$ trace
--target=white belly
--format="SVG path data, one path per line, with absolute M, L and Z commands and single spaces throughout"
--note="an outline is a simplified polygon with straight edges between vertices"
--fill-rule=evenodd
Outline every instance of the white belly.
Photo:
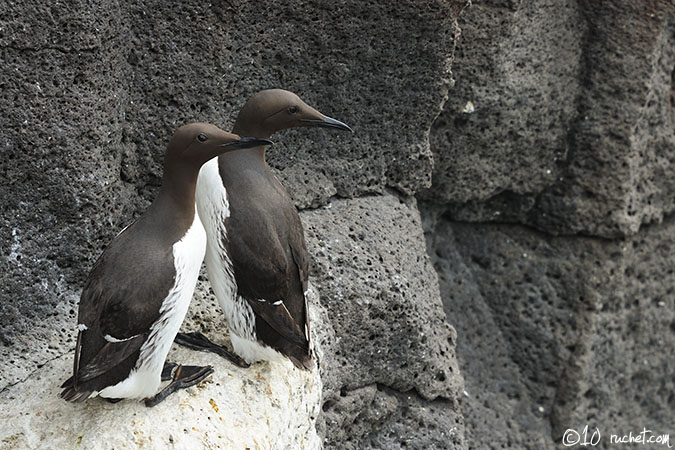
M 205 228 L 207 236 L 207 247 L 205 260 L 209 279 L 220 305 L 226 316 L 231 332 L 250 339 L 252 335 L 253 313 L 246 302 L 236 298 L 237 288 L 231 261 L 224 245 L 224 241 L 227 237 L 227 231 L 223 221 L 230 216 L 229 205 L 226 192 L 219 173 L 217 159 L 213 159 L 204 165 L 199 174 L 196 194 L 197 208 Z
M 207 236 L 207 247 L 205 259 L 209 280 L 227 320 L 230 332 L 230 336 L 233 348 L 236 353 L 250 363 L 261 360 L 278 360 L 283 359 L 279 353 L 269 347 L 261 345 L 257 342 L 255 331 L 255 317 L 251 308 L 245 300 L 237 295 L 237 287 L 230 258 L 224 245 L 224 241 L 227 237 L 227 231 L 223 221 L 230 216 L 229 204 L 219 171 L 217 159 L 213 159 L 201 167 L 197 184 L 196 197 L 197 209 L 205 228 Z
M 204 258 L 206 246 L 206 234 L 198 216 L 196 213 L 193 223 L 181 240 L 173 244 L 173 254 L 176 273 L 174 284 L 162 304 L 159 319 L 152 325 L 150 335 L 140 350 L 140 355 L 135 367 L 127 378 L 116 385 L 105 388 L 98 394 L 103 397 L 116 398 L 145 398 L 153 396 L 159 391 L 161 380 L 161 373 L 169 351 L 175 337 L 186 315 L 196 284 L 202 262 Z
M 287 359 L 279 352 L 270 347 L 261 344 L 254 340 L 240 337 L 234 333 L 230 333 L 231 341 L 233 349 L 237 355 L 241 356 L 244 360 L 250 364 L 259 361 L 270 361 L 283 362 Z

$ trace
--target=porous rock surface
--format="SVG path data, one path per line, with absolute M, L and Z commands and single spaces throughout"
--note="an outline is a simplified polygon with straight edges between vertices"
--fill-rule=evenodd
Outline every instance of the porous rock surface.
M 474 2 L 461 16 L 462 37 L 453 67 L 457 83 L 430 135 L 435 162 L 432 188 L 423 198 L 447 205 L 456 220 L 528 223 L 553 234 L 579 233 L 613 237 L 636 233 L 643 223 L 657 222 L 675 210 L 673 137 L 675 133 L 673 85 L 675 60 L 675 5 L 669 0 L 644 3 L 627 0 L 586 3 L 573 1 L 541 0 L 524 2 L 492 0 Z
M 675 225 L 671 218 L 663 224 L 650 226 L 638 235 L 615 241 L 599 240 L 588 237 L 551 237 L 517 225 L 471 224 L 444 221 L 438 224 L 430 245 L 444 298 L 446 313 L 457 327 L 459 364 L 465 379 L 467 395 L 462 401 L 467 430 L 467 443 L 470 448 L 497 448 L 510 442 L 514 447 L 543 448 L 559 441 L 566 429 L 589 424 L 607 434 L 633 430 L 640 432 L 643 425 L 661 433 L 673 433 L 672 420 L 675 364 L 669 356 L 675 341 L 675 261 L 672 257 L 675 240 Z
M 446 322 L 441 303 L 434 302 L 438 288 L 436 275 L 424 251 L 425 243 L 415 202 L 408 204 L 393 195 L 348 200 L 336 200 L 327 207 L 302 214 L 309 245 L 314 249 L 312 261 L 312 278 L 320 292 L 321 303 L 329 315 L 334 333 L 317 343 L 324 352 L 322 380 L 324 384 L 323 414 L 327 444 L 332 448 L 361 448 L 366 444 L 373 448 L 462 448 L 463 424 L 458 409 L 457 398 L 462 389 L 462 381 L 455 359 L 455 330 Z
M 77 298 L 88 269 L 112 237 L 151 201 L 159 185 L 164 145 L 173 130 L 187 121 L 202 120 L 229 127 L 243 101 L 261 88 L 282 87 L 298 92 L 309 104 L 355 128 L 354 135 L 323 130 L 290 130 L 279 134 L 267 158 L 297 203 L 306 227 L 316 296 L 312 297 L 313 338 L 320 368 L 302 379 L 288 367 L 262 363 L 243 372 L 219 362 L 212 380 L 167 400 L 167 405 L 187 405 L 196 430 L 171 435 L 185 443 L 202 433 L 221 440 L 208 415 L 226 401 L 216 384 L 245 389 L 234 397 L 257 409 L 287 398 L 274 425 L 250 422 L 263 442 L 282 447 L 287 441 L 312 448 L 556 448 L 567 428 L 599 427 L 607 444 L 609 433 L 641 432 L 642 425 L 673 436 L 673 349 L 675 297 L 673 274 L 675 122 L 675 5 L 670 1 L 474 0 L 455 22 L 465 2 L 216 1 L 202 4 L 175 4 L 157 1 L 50 3 L 38 0 L 0 5 L 0 279 L 0 402 L 12 428 L 2 428 L 5 447 L 39 447 L 39 438 L 78 444 L 77 428 L 51 429 L 66 412 L 94 411 L 101 416 L 151 417 L 141 404 L 89 402 L 80 411 L 53 398 L 72 352 Z M 227 344 L 226 328 L 204 277 L 184 325 Z M 275 389 L 260 397 L 260 389 L 290 380 L 294 386 L 322 386 L 320 396 Z M 165 444 L 157 421 L 143 419 L 142 431 Z M 425 253 L 418 209 L 422 212 L 427 250 L 439 275 L 443 312 L 437 282 Z M 269 437 L 289 423 L 303 423 L 281 443 Z M 36 399 L 22 401 L 32 389 L 48 398 L 41 411 Z M 137 422 L 121 430 L 119 439 L 134 440 Z M 212 362 L 209 356 L 179 350 L 181 356 Z M 449 70 L 460 28 L 461 38 L 453 66 L 454 89 Z M 233 402 L 231 421 L 246 414 Z
M 602 435 L 601 448 L 612 448 L 609 436 L 648 431 L 674 436 L 675 384 L 672 350 L 675 340 L 674 178 L 675 146 L 675 5 L 669 1 L 638 2 L 624 1 L 579 2 L 538 0 L 529 2 L 478 0 L 460 16 L 461 35 L 452 69 L 457 82 L 430 134 L 435 163 L 432 187 L 419 195 L 429 254 L 438 273 L 446 315 L 457 330 L 457 356 L 466 384 L 460 407 L 465 421 L 465 443 L 468 448 L 561 448 L 565 430 L 598 429 Z
M 302 216 L 306 222 L 316 288 L 322 299 L 313 301 L 314 329 L 325 390 L 296 396 L 273 389 L 266 399 L 260 390 L 285 378 L 299 386 L 316 386 L 316 378 L 300 378 L 273 364 L 256 366 L 244 373 L 219 363 L 210 382 L 169 399 L 167 405 L 188 404 L 181 412 L 193 422 L 182 443 L 207 433 L 215 446 L 234 446 L 251 441 L 224 436 L 200 413 L 214 410 L 205 402 L 212 398 L 218 406 L 233 400 L 214 387 L 231 374 L 233 390 L 263 373 L 259 386 L 237 393 L 228 420 L 246 419 L 245 405 L 263 409 L 279 401 L 278 423 L 269 426 L 255 418 L 247 430 L 260 438 L 260 448 L 283 448 L 304 441 L 307 448 L 343 448 L 342 436 L 355 448 L 462 448 L 463 430 L 456 397 L 461 381 L 454 355 L 454 331 L 444 320 L 436 279 L 425 253 L 418 211 L 410 196 L 431 182 L 432 160 L 427 136 L 451 85 L 450 65 L 457 32 L 456 19 L 465 1 L 339 2 L 217 1 L 191 4 L 154 1 L 59 3 L 31 0 L 0 5 L 0 285 L 0 401 L 13 427 L 3 428 L 0 442 L 13 448 L 83 443 L 88 449 L 101 445 L 86 435 L 80 439 L 75 421 L 57 429 L 55 424 L 93 415 L 119 426 L 119 442 L 135 442 L 137 430 L 158 446 L 166 443 L 158 412 L 127 402 L 112 406 L 96 400 L 74 407 L 54 398 L 57 383 L 66 377 L 74 341 L 78 297 L 89 268 L 111 239 L 150 203 L 160 184 L 164 148 L 171 133 L 184 122 L 208 121 L 229 129 L 245 100 L 259 90 L 275 86 L 292 90 L 317 109 L 352 126 L 354 134 L 325 130 L 291 130 L 279 134 L 267 158 L 301 208 L 319 208 Z M 184 329 L 200 329 L 219 342 L 227 343 L 226 328 L 206 279 L 202 277 Z M 352 225 L 370 235 L 356 262 L 346 228 Z M 285 434 L 286 443 L 273 440 L 285 425 L 302 422 L 310 425 Z M 367 230 L 357 227 L 365 204 L 374 213 Z M 385 227 L 391 233 L 391 242 L 371 237 Z M 351 305 L 338 303 L 340 289 L 350 295 Z M 33 391 L 45 396 L 43 405 L 36 398 L 22 402 Z M 342 269 L 350 274 L 338 283 L 331 277 Z M 136 414 L 137 423 L 125 427 L 121 421 Z M 366 267 L 367 251 L 381 254 Z M 90 418 L 85 419 L 86 428 L 101 430 Z M 336 217 L 329 204 L 349 216 Z M 360 277 L 372 266 L 371 281 Z M 211 358 L 183 351 L 184 357 Z M 331 241 L 330 252 L 320 244 Z

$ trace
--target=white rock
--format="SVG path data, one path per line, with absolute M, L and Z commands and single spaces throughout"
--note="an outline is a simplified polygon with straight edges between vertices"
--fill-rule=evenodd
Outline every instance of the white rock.
M 70 404 L 59 398 L 59 385 L 69 376 L 72 369 L 72 355 L 63 356 L 48 363 L 24 381 L 10 387 L 0 394 L 0 449 L 123 449 L 127 448 L 164 449 L 170 448 L 183 449 L 218 448 L 229 449 L 317 449 L 322 447 L 314 425 L 320 409 L 322 387 L 318 369 L 311 372 L 297 370 L 291 363 L 257 363 L 246 369 L 237 368 L 217 355 L 192 351 L 174 346 L 168 360 L 193 365 L 213 365 L 216 371 L 199 385 L 177 392 L 155 407 L 147 409 L 142 402 L 127 400 L 113 404 L 97 397 L 78 404 Z

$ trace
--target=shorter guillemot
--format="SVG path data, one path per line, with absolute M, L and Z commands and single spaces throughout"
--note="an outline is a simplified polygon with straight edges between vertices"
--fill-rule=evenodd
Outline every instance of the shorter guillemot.
M 194 349 L 213 351 L 227 357 L 240 366 L 260 360 L 290 359 L 296 367 L 307 370 L 314 367 L 310 342 L 310 322 L 306 297 L 308 285 L 309 262 L 302 224 L 292 199 L 267 165 L 263 146 L 225 154 L 204 165 L 199 175 L 197 187 L 197 207 L 208 236 L 206 263 L 209 278 L 216 296 L 227 318 L 233 349 L 240 359 L 198 333 L 179 334 L 176 342 Z M 294 127 L 323 127 L 351 131 L 347 125 L 324 115 L 304 102 L 295 94 L 280 88 L 260 91 L 245 103 L 236 120 L 233 132 L 267 139 L 275 132 Z
M 157 197 L 143 215 L 117 235 L 99 258 L 90 273 L 80 299 L 73 376 L 63 383 L 61 397 L 68 401 L 79 402 L 97 394 L 112 401 L 124 398 L 146 398 L 146 406 L 153 406 L 178 389 L 196 384 L 212 372 L 212 367 L 182 366 L 165 362 L 169 350 L 187 311 L 205 253 L 206 235 L 195 208 L 195 190 L 198 173 L 204 163 L 221 154 L 233 150 L 272 144 L 267 139 L 243 138 L 206 123 L 195 123 L 181 127 L 170 140 L 165 156 L 162 186 Z M 173 381 L 159 392 L 161 381 Z

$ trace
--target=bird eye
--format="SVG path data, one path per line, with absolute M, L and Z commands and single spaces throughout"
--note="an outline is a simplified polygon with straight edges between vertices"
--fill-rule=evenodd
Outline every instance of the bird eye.
M 294 105 L 295 106 L 290 106 L 288 109 L 289 113 L 294 114 L 298 112 L 298 107 Z
M 200 142 L 205 142 L 207 140 L 207 136 L 204 134 L 199 134 L 197 138 Z

